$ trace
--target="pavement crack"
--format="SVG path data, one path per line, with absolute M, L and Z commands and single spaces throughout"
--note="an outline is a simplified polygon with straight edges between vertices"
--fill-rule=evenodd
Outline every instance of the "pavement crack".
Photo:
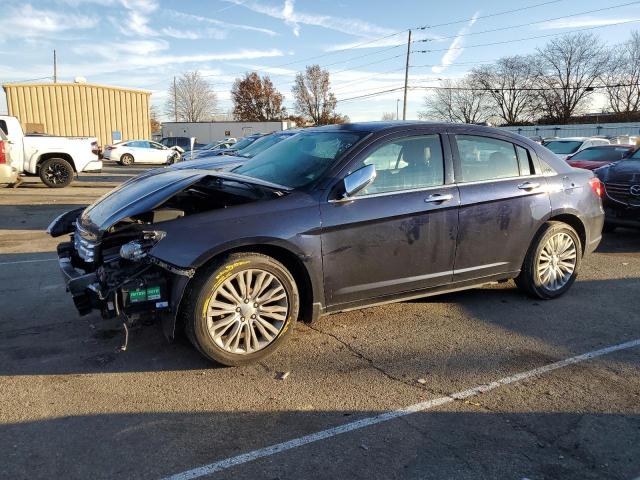
M 333 339 L 342 345 L 356 357 L 364 361 L 369 364 L 369 366 L 391 380 L 400 383 L 427 393 L 436 395 L 438 392 L 433 392 L 423 386 L 396 376 L 388 372 L 383 368 L 376 364 L 374 360 L 369 358 L 361 352 L 339 337 L 332 333 L 324 331 L 311 325 L 308 324 L 305 326 L 316 332 L 329 337 Z

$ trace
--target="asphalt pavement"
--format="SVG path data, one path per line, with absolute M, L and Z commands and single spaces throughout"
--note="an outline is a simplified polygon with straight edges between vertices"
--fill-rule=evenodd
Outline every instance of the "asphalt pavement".
M 111 167 L 62 189 L 48 189 L 32 178 L 19 188 L 0 191 L 0 478 L 144 478 L 322 479 L 349 478 L 360 479 L 636 479 L 640 474 L 640 232 L 622 229 L 605 237 L 597 252 L 586 258 L 578 280 L 567 295 L 551 302 L 527 299 L 510 282 L 458 293 L 327 316 L 310 325 L 298 323 L 290 341 L 269 360 L 244 368 L 223 368 L 207 362 L 183 339 L 168 345 L 156 325 L 143 325 L 132 332 L 128 352 L 118 351 L 124 337 L 117 321 L 102 321 L 97 314 L 79 317 L 64 287 L 55 258 L 56 241 L 44 233 L 50 220 L 64 211 L 90 202 L 144 168 Z

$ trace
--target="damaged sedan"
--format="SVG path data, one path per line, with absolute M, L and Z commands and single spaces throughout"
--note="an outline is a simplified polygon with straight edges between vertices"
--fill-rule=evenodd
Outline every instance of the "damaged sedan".
M 324 314 L 479 286 L 487 283 L 514 279 L 521 290 L 537 298 L 550 299 L 564 294 L 575 281 L 583 256 L 597 248 L 603 223 L 602 186 L 590 171 L 573 169 L 544 148 L 518 135 L 480 126 L 408 122 L 377 122 L 306 129 L 226 172 L 200 166 L 157 169 L 127 181 L 90 206 L 65 213 L 53 221 L 48 230 L 52 236 L 70 235 L 58 248 L 59 264 L 79 314 L 99 310 L 104 318 L 123 318 L 125 328 L 145 318 L 158 320 L 169 341 L 181 330 L 206 358 L 227 365 L 242 365 L 260 360 L 279 348 L 291 333 L 297 320 L 311 321 Z

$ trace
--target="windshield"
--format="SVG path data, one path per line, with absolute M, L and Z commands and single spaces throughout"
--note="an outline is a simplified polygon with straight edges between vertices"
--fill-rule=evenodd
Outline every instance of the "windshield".
M 243 151 L 237 155 L 246 158 L 252 158 L 259 153 L 264 151 L 288 137 L 288 135 L 283 135 L 273 134 L 261 138 L 242 150 Z
M 639 160 L 640 160 L 640 148 L 638 148 L 632 155 L 628 157 L 628 159 Z
M 610 162 L 617 161 L 621 159 L 630 151 L 630 147 L 595 147 L 593 148 L 588 148 L 579 152 L 572 157 L 570 161 L 587 161 Z
M 560 140 L 556 141 L 551 141 L 543 145 L 554 153 L 559 154 L 571 154 L 579 149 L 583 142 L 581 141 L 562 141 Z
M 245 137 L 236 143 L 230 148 L 232 148 L 236 150 L 241 150 L 245 148 L 255 142 L 259 137 Z
M 280 142 L 249 161 L 233 170 L 234 173 L 245 175 L 293 188 L 302 187 L 320 178 L 333 164 L 335 160 L 348 150 L 367 133 L 361 132 L 347 132 L 333 131 L 331 132 L 315 132 L 299 133 Z

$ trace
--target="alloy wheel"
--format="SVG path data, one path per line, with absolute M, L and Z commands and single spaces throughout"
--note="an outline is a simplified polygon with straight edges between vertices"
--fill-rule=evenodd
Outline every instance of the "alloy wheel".
M 48 179 L 50 183 L 55 185 L 62 184 L 66 183 L 69 179 L 69 171 L 65 166 L 58 163 L 50 163 L 46 168 L 44 173 L 46 178 Z
M 230 353 L 244 355 L 262 350 L 274 341 L 282 331 L 289 312 L 289 301 L 287 292 L 281 282 L 272 274 L 262 269 L 248 269 L 238 273 L 224 281 L 213 293 L 209 299 L 206 309 L 207 327 L 209 334 L 218 347 Z
M 559 232 L 548 238 L 540 252 L 537 263 L 537 274 L 540 282 L 547 290 L 556 291 L 562 288 L 569 282 L 576 268 L 577 256 L 577 248 L 574 239 L 568 234 L 564 232 Z

